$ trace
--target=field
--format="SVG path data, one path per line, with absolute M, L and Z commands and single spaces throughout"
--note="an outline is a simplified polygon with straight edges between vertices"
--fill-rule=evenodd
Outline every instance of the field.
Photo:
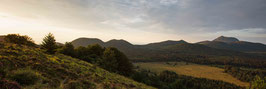
M 180 62 L 150 62 L 148 63 L 136 63 L 133 65 L 139 66 L 139 67 L 144 69 L 148 69 L 155 72 L 160 72 L 164 70 L 167 70 L 174 71 L 178 74 L 190 76 L 201 78 L 205 78 L 215 80 L 220 80 L 231 83 L 241 86 L 249 86 L 249 83 L 245 82 L 243 82 L 226 73 L 222 72 L 225 70 L 221 68 L 220 68 L 203 65 L 194 64 L 190 63 Z

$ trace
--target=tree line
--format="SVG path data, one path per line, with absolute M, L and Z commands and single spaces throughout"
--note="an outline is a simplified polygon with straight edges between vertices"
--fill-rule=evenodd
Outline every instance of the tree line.
M 240 80 L 245 82 L 249 82 L 253 81 L 256 77 L 256 76 L 262 78 L 266 78 L 266 72 L 265 70 L 255 69 L 250 70 L 252 69 L 241 69 L 241 68 L 228 65 L 227 64 L 224 68 L 224 71 L 229 74 L 235 77 Z

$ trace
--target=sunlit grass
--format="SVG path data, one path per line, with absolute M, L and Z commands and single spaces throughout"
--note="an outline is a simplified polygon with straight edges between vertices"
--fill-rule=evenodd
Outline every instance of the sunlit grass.
M 180 62 L 167 62 L 169 63 L 163 62 L 151 62 L 149 63 L 135 63 L 135 65 L 140 67 L 141 68 L 148 69 L 155 72 L 160 72 L 164 70 L 167 70 L 174 71 L 179 74 L 184 75 L 196 77 L 201 78 L 205 78 L 215 80 L 220 80 L 231 83 L 241 86 L 249 86 L 249 83 L 245 82 L 243 82 L 226 73 L 224 73 L 224 69 L 220 68 L 203 65 L 194 64 L 190 63 Z

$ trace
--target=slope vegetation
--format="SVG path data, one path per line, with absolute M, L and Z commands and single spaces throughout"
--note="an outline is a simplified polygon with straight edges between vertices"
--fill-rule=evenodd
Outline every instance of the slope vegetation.
M 65 89 L 119 89 L 150 89 L 154 88 L 134 81 L 125 77 L 112 73 L 86 62 L 60 54 L 51 55 L 44 53 L 42 49 L 37 48 L 24 46 L 15 44 L 0 43 L 0 80 L 3 79 L 5 80 L 18 82 L 23 88 L 28 89 L 52 89 L 56 88 Z M 36 79 L 30 84 L 24 84 L 27 79 L 31 80 L 32 79 Z M 33 78 L 28 76 L 27 72 L 28 73 L 37 76 Z M 22 76 L 25 72 L 27 75 Z

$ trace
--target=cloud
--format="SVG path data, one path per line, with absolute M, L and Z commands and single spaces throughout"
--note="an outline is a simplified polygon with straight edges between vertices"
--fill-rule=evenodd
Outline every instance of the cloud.
M 17 16 L 40 24 L 44 24 L 52 26 L 61 27 L 77 30 L 93 31 L 108 34 L 108 32 L 125 32 L 125 34 L 133 34 L 128 32 L 136 32 L 135 35 L 139 32 L 148 32 L 157 34 L 179 35 L 179 37 L 188 37 L 182 39 L 190 39 L 196 40 L 203 35 L 206 35 L 212 37 L 210 34 L 222 35 L 226 34 L 231 35 L 239 33 L 240 37 L 247 38 L 248 34 L 255 35 L 260 35 L 260 38 L 266 38 L 264 34 L 266 27 L 266 0 L 11 0 L 0 0 L 0 17 L 2 12 Z M 191 35 L 197 35 L 197 36 L 193 39 Z
M 177 4 L 175 5 L 164 6 L 160 6 L 154 9 L 150 9 L 148 13 L 150 17 L 153 17 L 153 20 L 162 22 L 166 28 L 167 27 L 168 27 L 172 29 L 176 29 L 178 32 L 180 28 L 181 29 L 192 30 L 190 31 L 186 31 L 184 32 L 199 31 L 196 29 L 204 29 L 207 31 L 213 31 L 215 32 L 223 30 L 241 29 L 250 28 L 266 28 L 266 25 L 263 23 L 266 23 L 266 10 L 263 8 L 266 8 L 266 1 L 264 0 L 251 0 L 253 1 L 247 0 L 184 0 L 186 4 L 184 9 L 183 7 Z

